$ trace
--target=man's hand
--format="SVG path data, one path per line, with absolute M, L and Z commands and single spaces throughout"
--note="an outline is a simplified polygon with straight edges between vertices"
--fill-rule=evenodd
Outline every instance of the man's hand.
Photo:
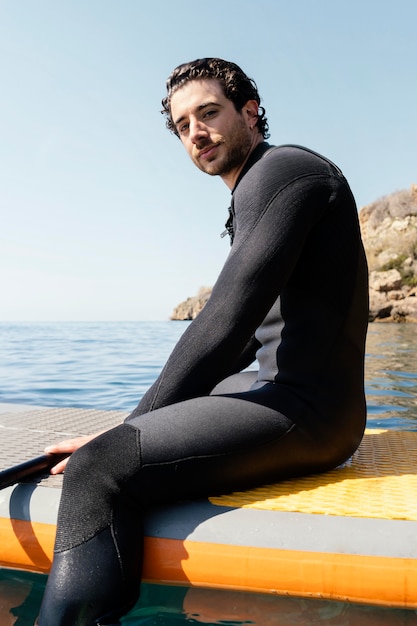
M 49 454 L 60 453 L 60 454 L 68 452 L 69 455 L 105 431 L 101 431 L 92 435 L 86 435 L 77 437 L 72 439 L 64 440 L 55 444 L 45 447 L 45 453 Z M 55 475 L 63 472 L 69 459 L 69 457 L 61 461 L 50 469 L 50 473 Z

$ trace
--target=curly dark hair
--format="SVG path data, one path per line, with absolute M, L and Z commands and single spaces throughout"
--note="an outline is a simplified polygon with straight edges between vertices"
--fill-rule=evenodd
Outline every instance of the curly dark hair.
M 225 96 L 232 101 L 237 111 L 241 111 L 247 100 L 254 100 L 259 104 L 257 127 L 259 131 L 266 140 L 269 136 L 269 129 L 264 107 L 260 106 L 261 99 L 255 81 L 247 76 L 238 65 L 218 58 L 203 58 L 180 65 L 173 70 L 166 83 L 167 95 L 162 101 L 162 114 L 166 115 L 166 126 L 175 135 L 179 136 L 171 115 L 170 106 L 172 95 L 188 81 L 204 79 L 216 79 L 221 83 Z

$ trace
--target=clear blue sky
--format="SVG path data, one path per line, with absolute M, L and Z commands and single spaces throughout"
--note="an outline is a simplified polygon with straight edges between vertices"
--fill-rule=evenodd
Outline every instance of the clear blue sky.
M 321 152 L 338 163 L 350 181 L 359 207 L 417 181 L 417 80 L 417 2 L 413 0 L 268 0 L 212 0 L 207 3 L 183 0 L 172 3 L 119 0 L 0 0 L 0 320 L 128 320 L 167 319 L 176 303 L 196 293 L 200 286 L 212 285 L 228 251 L 228 241 L 219 237 L 228 213 L 229 191 L 220 179 L 205 176 L 192 166 L 178 140 L 166 131 L 160 109 L 166 77 L 177 64 L 203 56 L 218 56 L 237 62 L 257 82 L 270 123 L 271 143 L 300 143 Z

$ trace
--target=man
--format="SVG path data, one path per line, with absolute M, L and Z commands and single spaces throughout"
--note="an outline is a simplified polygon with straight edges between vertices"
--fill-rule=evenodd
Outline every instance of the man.
M 233 193 L 228 228 L 233 245 L 205 308 L 182 336 L 160 375 L 125 423 L 87 442 L 86 438 L 56 445 L 48 452 L 74 451 L 65 473 L 54 559 L 39 619 L 39 626 L 84 626 L 113 623 L 134 604 L 139 594 L 142 550 L 141 519 L 149 505 L 244 488 L 298 475 L 328 470 L 347 460 L 362 440 L 366 414 L 363 367 L 368 311 L 367 270 L 354 199 L 342 172 L 333 163 L 312 151 L 294 146 L 273 147 L 266 143 L 268 127 L 255 83 L 236 65 L 219 59 L 203 59 L 177 67 L 169 78 L 163 106 L 168 126 L 180 139 L 196 166 L 211 175 L 219 175 Z M 241 372 L 256 356 L 259 372 Z

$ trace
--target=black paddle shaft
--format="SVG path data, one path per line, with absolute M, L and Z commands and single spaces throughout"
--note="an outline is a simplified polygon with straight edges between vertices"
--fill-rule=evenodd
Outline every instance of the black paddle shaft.
M 69 456 L 68 452 L 59 454 L 48 454 L 42 455 L 7 469 L 0 471 L 0 490 L 30 477 L 35 477 L 44 473 L 62 460 Z

